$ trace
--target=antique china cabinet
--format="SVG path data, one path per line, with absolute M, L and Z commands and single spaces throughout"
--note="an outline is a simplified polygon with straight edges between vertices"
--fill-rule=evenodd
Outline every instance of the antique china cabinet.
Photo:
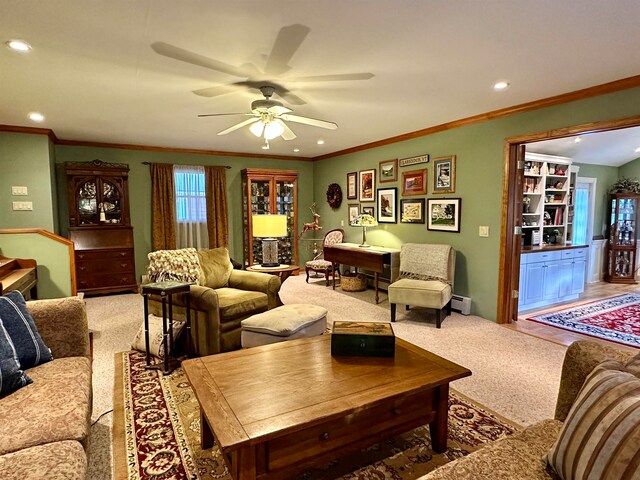
M 610 209 L 609 240 L 607 250 L 605 280 L 612 283 L 637 283 L 635 279 L 637 243 L 638 205 L 640 195 L 632 193 L 625 192 L 610 194 Z
M 74 242 L 77 290 L 87 294 L 117 292 L 116 291 L 137 291 L 134 257 L 133 230 L 130 220 L 128 193 L 128 165 L 107 163 L 100 160 L 86 162 L 65 162 L 69 213 L 69 238 Z
M 297 242 L 298 238 L 297 225 L 297 171 L 287 170 L 259 169 L 245 169 L 241 171 L 242 183 L 242 191 L 244 262 L 245 267 L 262 262 L 262 239 L 252 236 L 252 219 L 254 215 L 271 214 L 287 215 L 287 236 L 278 238 L 278 259 L 281 264 L 298 265 L 298 255 Z

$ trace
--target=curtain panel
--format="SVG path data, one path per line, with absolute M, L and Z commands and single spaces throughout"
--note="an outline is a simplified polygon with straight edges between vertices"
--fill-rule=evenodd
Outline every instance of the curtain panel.
M 226 171 L 225 167 L 215 166 L 205 166 L 206 188 L 206 193 L 207 226 L 209 241 L 209 248 L 224 247 L 228 246 L 229 235 L 226 187 Z
M 175 212 L 175 198 L 173 164 L 158 164 L 154 163 L 150 165 L 152 189 L 152 250 L 172 249 L 176 249 Z

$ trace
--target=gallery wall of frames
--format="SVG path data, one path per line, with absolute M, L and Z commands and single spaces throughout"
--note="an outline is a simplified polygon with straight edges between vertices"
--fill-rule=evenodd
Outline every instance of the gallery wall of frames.
M 456 155 L 450 155 L 431 159 L 428 154 L 413 157 L 380 161 L 377 167 L 347 173 L 346 188 L 348 204 L 348 221 L 350 225 L 359 213 L 367 213 L 373 216 L 379 224 L 392 223 L 425 224 L 428 230 L 460 233 L 461 198 L 452 196 L 455 192 L 456 168 Z

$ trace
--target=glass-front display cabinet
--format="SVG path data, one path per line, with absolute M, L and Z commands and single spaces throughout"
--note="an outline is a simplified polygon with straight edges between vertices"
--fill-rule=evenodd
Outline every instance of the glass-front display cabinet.
M 298 238 L 297 225 L 297 172 L 290 170 L 252 169 L 245 169 L 241 171 L 242 181 L 242 191 L 244 262 L 245 267 L 262 262 L 262 238 L 252 236 L 253 215 L 278 214 L 287 216 L 287 236 L 278 237 L 278 260 L 281 264 L 298 265 L 298 255 L 297 242 Z
M 640 195 L 632 193 L 612 193 L 610 197 L 610 212 L 609 235 L 606 270 L 604 278 L 607 282 L 616 283 L 637 283 L 635 278 L 636 262 L 638 210 L 638 202 Z

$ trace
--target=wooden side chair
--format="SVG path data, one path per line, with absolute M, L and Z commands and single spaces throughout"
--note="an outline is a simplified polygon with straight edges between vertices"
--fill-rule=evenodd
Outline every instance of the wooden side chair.
M 388 296 L 391 313 L 391 323 L 396 320 L 396 304 L 405 304 L 408 311 L 411 306 L 424 307 L 434 309 L 436 314 L 436 327 L 440 329 L 442 320 L 451 313 L 451 302 L 455 272 L 455 251 L 450 245 L 424 244 L 416 244 L 408 243 L 401 246 L 399 279 L 388 286 Z M 442 310 L 446 310 L 444 316 Z
M 320 273 L 324 273 L 327 287 L 329 284 L 329 275 L 336 275 L 340 276 L 339 265 L 337 265 L 336 272 L 333 271 L 332 262 L 326 261 L 323 256 L 324 252 L 322 250 L 313 260 L 306 262 L 305 266 L 306 274 L 306 281 L 308 284 L 309 276 L 309 272 L 312 271 Z M 326 232 L 323 242 L 323 246 L 336 244 L 344 242 L 343 241 L 345 233 L 343 229 L 334 229 Z

